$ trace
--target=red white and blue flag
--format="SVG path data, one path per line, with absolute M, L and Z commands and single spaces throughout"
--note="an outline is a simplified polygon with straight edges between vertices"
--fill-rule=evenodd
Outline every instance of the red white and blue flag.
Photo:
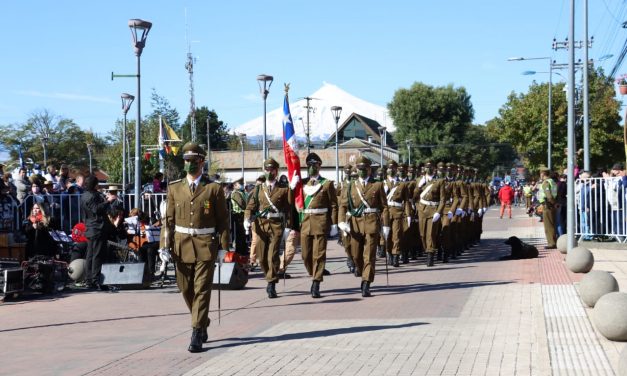
M 293 187 L 294 178 L 298 180 L 293 191 L 294 195 L 295 203 L 297 210 L 302 210 L 304 204 L 304 200 L 301 177 L 300 174 L 300 159 L 299 159 L 295 132 L 289 106 L 288 95 L 287 92 L 285 95 L 283 109 L 284 114 L 283 119 L 283 145 L 284 157 L 288 172 L 288 177 L 290 181 L 290 186 Z

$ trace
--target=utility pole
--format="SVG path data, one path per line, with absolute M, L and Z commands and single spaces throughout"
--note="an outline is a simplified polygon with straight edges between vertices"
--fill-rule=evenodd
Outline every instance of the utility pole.
M 311 147 L 310 128 L 310 111 L 314 112 L 315 114 L 315 108 L 310 106 L 310 101 L 313 100 L 317 100 L 317 98 L 307 97 L 302 98 L 306 100 L 306 105 L 305 107 L 307 111 L 306 118 L 306 125 L 305 130 L 307 146 L 307 154 L 311 153 L 310 152 Z
M 191 141 L 196 143 L 196 129 L 195 106 L 194 84 L 193 75 L 193 68 L 195 59 L 192 55 L 191 50 L 191 44 L 188 38 L 188 30 L 189 28 L 187 22 L 187 11 L 185 8 L 186 28 L 186 38 L 188 51 L 187 55 L 187 59 L 185 67 L 189 74 L 189 81 L 190 103 L 190 110 L 189 114 L 190 120 L 190 125 Z

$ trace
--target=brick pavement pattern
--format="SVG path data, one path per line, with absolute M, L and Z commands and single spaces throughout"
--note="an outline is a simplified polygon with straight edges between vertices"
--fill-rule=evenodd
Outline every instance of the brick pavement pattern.
M 77 375 L 449 375 L 612 375 L 615 359 L 606 355 L 609 347 L 594 330 L 576 293 L 575 286 L 580 277 L 568 272 L 559 252 L 543 250 L 543 227 L 515 208 L 517 216 L 511 220 L 499 220 L 495 209 L 487 212 L 482 243 L 449 263 L 426 269 L 424 259 L 390 270 L 388 287 L 383 262 L 378 260 L 372 298 L 363 299 L 359 292 L 360 280 L 347 273 L 342 250 L 330 241 L 327 267 L 332 273 L 321 286 L 322 299 L 312 300 L 309 294 L 310 281 L 298 256 L 288 270 L 293 278 L 277 285 L 279 299 L 267 300 L 261 273 L 254 273 L 245 291 L 222 291 L 222 311 L 219 325 L 215 294 L 212 300 L 210 338 L 203 353 L 191 354 L 185 351 L 190 337 L 189 318 L 176 288 L 108 293 L 72 293 L 32 301 L 20 300 L 0 305 L 0 343 L 5 344 L 0 356 L 2 374 Z M 510 251 L 502 242 L 512 234 L 537 245 L 541 252 L 540 258 L 529 260 L 498 260 Z

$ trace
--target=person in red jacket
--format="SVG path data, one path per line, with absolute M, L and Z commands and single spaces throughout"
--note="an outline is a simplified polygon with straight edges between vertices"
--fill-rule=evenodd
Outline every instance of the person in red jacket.
M 508 212 L 510 220 L 512 217 L 512 211 L 511 206 L 514 196 L 514 192 L 510 185 L 510 182 L 506 181 L 504 186 L 500 189 L 498 193 L 498 197 L 501 203 L 500 218 L 502 218 L 506 207 L 507 207 Z

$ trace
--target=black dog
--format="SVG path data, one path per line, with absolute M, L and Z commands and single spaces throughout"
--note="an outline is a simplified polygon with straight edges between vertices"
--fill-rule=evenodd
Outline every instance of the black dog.
M 511 246 L 511 255 L 502 257 L 501 259 L 521 259 L 538 258 L 539 253 L 536 247 L 532 245 L 525 243 L 516 236 L 512 236 L 507 240 L 504 243 Z

